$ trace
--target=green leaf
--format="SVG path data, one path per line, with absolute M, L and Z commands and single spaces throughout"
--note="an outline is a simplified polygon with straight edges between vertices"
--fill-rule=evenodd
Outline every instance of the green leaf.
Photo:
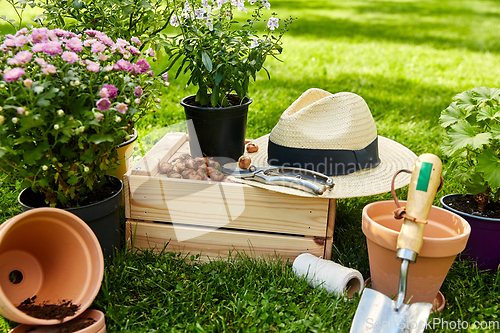
M 466 91 L 456 95 L 453 99 L 456 102 L 457 106 L 462 107 L 466 110 L 469 111 L 473 109 L 475 107 L 476 103 L 473 97 L 473 94 L 471 90 L 467 90 L 469 91 Z
M 100 144 L 104 142 L 114 142 L 114 136 L 111 134 L 94 134 L 90 136 L 89 140 L 95 143 L 96 144 Z
M 500 124 L 495 124 L 491 126 L 491 131 L 492 137 L 495 139 L 499 139 L 500 141 Z
M 217 70 L 215 77 L 215 84 L 218 85 L 219 85 L 223 78 L 224 78 L 223 74 L 218 71 Z
M 27 117 L 23 119 L 21 128 L 19 130 L 20 132 L 24 132 L 32 128 L 40 126 L 44 124 L 44 119 L 39 115 L 35 115 L 31 117 Z
M 38 143 L 29 149 L 25 150 L 23 155 L 24 161 L 24 163 L 28 165 L 31 164 L 35 164 L 38 160 L 42 158 L 50 148 L 50 146 L 47 142 L 43 141 Z
M 220 89 L 219 85 L 217 85 L 213 88 L 211 96 L 211 103 L 212 107 L 216 107 L 219 101 L 219 97 Z
M 484 179 L 488 182 L 491 187 L 496 188 L 500 187 L 500 160 L 496 154 L 490 149 L 487 149 L 478 156 L 477 170 L 483 173 Z
M 500 96 L 500 89 L 496 88 L 482 87 L 477 87 L 473 89 L 472 88 L 473 96 L 474 100 L 481 104 L 487 103 L 494 100 L 497 102 Z
M 450 145 L 454 150 L 458 150 L 462 148 L 468 147 L 472 149 L 477 149 L 481 148 L 484 144 L 489 144 L 489 140 L 491 139 L 491 133 L 477 133 L 477 130 L 465 121 L 462 120 L 455 124 L 448 133 L 450 138 Z
M 212 70 L 212 62 L 208 54 L 204 51 L 202 53 L 202 60 L 203 64 L 208 71 L 211 72 Z
M 470 179 L 464 182 L 465 188 L 467 192 L 467 193 L 476 194 L 485 192 L 488 188 L 488 185 L 480 174 L 476 173 L 475 173 L 471 175 Z
M 80 176 L 76 175 L 72 175 L 67 181 L 68 184 L 73 186 L 77 184 L 80 178 Z
M 487 106 L 480 108 L 478 111 L 477 120 L 480 121 L 485 120 L 496 119 L 500 118 L 500 108 L 498 107 L 494 107 Z

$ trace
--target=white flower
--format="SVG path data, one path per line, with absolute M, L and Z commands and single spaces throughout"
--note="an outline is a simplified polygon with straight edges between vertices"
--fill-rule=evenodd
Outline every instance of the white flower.
M 195 9 L 195 14 L 197 19 L 204 19 L 206 11 L 204 8 L 197 8 L 199 9 Z
M 270 7 L 270 4 L 268 0 L 261 0 L 262 2 L 263 7 L 268 9 L 269 11 Z
M 177 15 L 173 14 L 175 15 L 172 15 L 170 22 L 170 24 L 174 27 L 178 27 L 179 25 L 179 23 Z
M 252 40 L 252 42 L 249 48 L 251 48 L 251 49 L 256 47 L 259 46 L 259 39 L 258 39 L 254 37 Z
M 211 32 L 213 29 L 213 20 L 212 18 L 208 18 L 206 19 L 205 20 L 206 26 L 208 27 Z
M 55 130 L 57 130 L 61 127 L 57 124 L 55 124 L 54 127 Z
M 84 172 L 89 172 L 90 170 L 91 169 L 87 166 L 84 167 Z
M 59 116 L 63 116 L 64 115 L 64 111 L 61 109 L 60 108 L 57 112 L 57 113 Z
M 18 118 L 14 117 L 10 120 L 15 124 L 18 122 Z
M 48 166 L 47 165 L 43 165 L 42 168 L 43 172 L 44 171 L 48 170 Z
M 274 17 L 270 17 L 267 24 L 267 28 L 271 29 L 269 30 L 274 30 L 279 27 L 279 19 Z
M 120 123 L 122 119 L 118 116 L 115 117 L 115 122 L 118 123 Z

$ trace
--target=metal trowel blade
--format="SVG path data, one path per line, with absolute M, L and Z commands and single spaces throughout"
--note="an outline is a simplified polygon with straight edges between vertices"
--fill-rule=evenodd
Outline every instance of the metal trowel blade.
M 418 333 L 423 332 L 426 327 L 428 318 L 433 304 L 427 303 L 402 304 L 400 311 L 395 311 L 394 301 L 385 295 L 372 289 L 365 288 L 361 297 L 350 331 L 352 333 L 374 332 L 393 333 Z

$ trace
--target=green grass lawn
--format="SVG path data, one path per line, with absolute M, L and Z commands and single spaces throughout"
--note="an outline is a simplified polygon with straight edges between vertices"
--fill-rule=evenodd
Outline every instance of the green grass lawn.
M 450 104 L 453 95 L 476 86 L 500 87 L 500 1 L 289 1 L 271 0 L 272 7 L 282 18 L 289 15 L 298 17 L 284 39 L 283 63 L 271 59 L 266 66 L 272 75 L 269 81 L 263 72 L 249 90 L 254 100 L 249 111 L 247 136 L 253 138 L 269 133 L 285 109 L 307 89 L 315 87 L 332 92 L 347 91 L 357 93 L 365 99 L 375 119 L 379 134 L 398 141 L 413 150 L 417 155 L 428 152 L 436 154 L 447 164 L 438 147 L 443 133 L 438 124 L 439 113 Z M 305 282 L 293 276 L 290 264 L 240 257 L 236 253 L 231 261 L 202 264 L 166 251 L 160 254 L 125 251 L 114 262 L 106 265 L 105 280 L 93 306 L 105 312 L 109 332 L 163 332 L 178 331 L 201 332 L 348 332 L 360 298 L 346 301 L 322 291 L 309 288 Z M 441 289 L 446 299 L 446 306 L 442 313 L 430 317 L 450 321 L 499 321 L 500 287 L 500 273 L 480 272 L 467 262 L 456 260 Z M 361 210 L 369 202 L 390 199 L 390 194 L 369 197 L 338 200 L 334 240 L 334 261 L 362 272 L 365 278 L 370 276 L 365 238 L 361 231 Z M 138 127 L 140 135 L 145 135 L 153 129 L 172 125 L 185 119 L 179 100 L 192 92 L 194 88 L 184 89 L 187 77 L 179 77 L 164 91 L 161 111 L 147 117 Z M 15 197 L 21 189 L 14 184 L 1 184 L 0 189 L 0 222 L 20 212 Z M 461 185 L 445 177 L 445 185 L 434 202 L 437 206 L 439 196 L 463 191 Z M 406 190 L 398 191 L 400 198 L 406 198 Z M 8 26 L 2 25 L 0 31 L 9 32 Z M 428 331 L 447 331 L 437 327 Z M 2 11 L 7 3 L 0 1 Z

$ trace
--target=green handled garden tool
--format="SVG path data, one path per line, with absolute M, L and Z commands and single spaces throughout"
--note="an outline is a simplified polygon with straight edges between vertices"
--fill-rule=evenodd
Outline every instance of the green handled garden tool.
M 396 257 L 402 260 L 399 283 L 399 291 L 395 301 L 383 294 L 370 288 L 365 288 L 352 323 L 350 332 L 354 333 L 371 332 L 382 332 L 386 333 L 405 332 L 415 333 L 424 331 L 432 307 L 431 303 L 423 303 L 405 304 L 406 286 L 409 264 L 416 261 L 417 256 L 423 245 L 423 233 L 430 210 L 441 180 L 442 163 L 437 156 L 430 154 L 422 154 L 415 162 L 409 186 L 406 208 L 399 212 L 405 218 L 397 241 L 397 252 Z

